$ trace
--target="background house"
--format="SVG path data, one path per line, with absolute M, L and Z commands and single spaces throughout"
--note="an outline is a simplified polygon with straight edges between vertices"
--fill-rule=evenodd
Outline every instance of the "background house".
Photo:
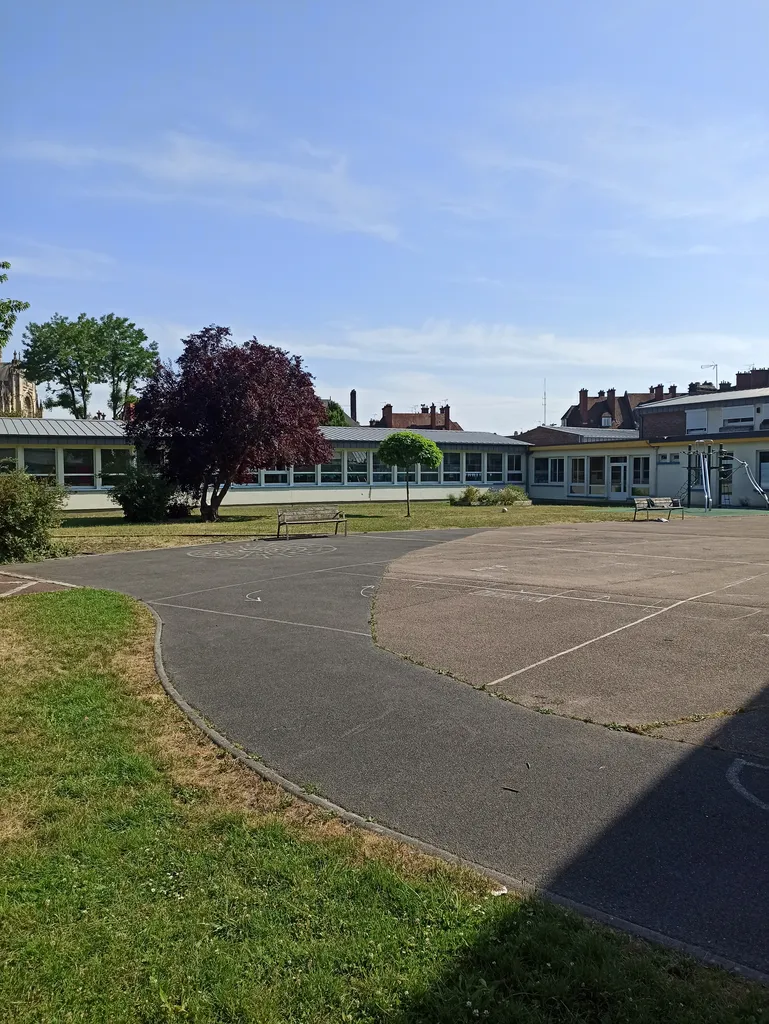
M 421 407 L 421 411 L 415 411 L 403 413 L 394 412 L 391 403 L 383 406 L 381 419 L 370 419 L 370 427 L 384 427 L 400 429 L 416 429 L 445 430 L 462 431 L 462 427 L 450 418 L 450 406 L 446 404 L 437 410 L 434 403 L 428 407 L 425 403 Z

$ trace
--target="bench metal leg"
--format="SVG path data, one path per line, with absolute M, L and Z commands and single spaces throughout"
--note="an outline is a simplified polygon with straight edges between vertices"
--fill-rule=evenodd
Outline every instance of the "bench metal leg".
M 338 531 L 339 523 L 337 520 L 335 523 L 335 536 L 337 536 L 338 535 Z

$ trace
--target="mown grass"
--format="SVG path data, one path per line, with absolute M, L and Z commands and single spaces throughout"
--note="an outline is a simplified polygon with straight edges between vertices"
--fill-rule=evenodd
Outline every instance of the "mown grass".
M 68 513 L 54 537 L 74 553 L 90 553 L 192 544 L 272 534 L 277 530 L 277 506 L 224 506 L 220 522 L 211 524 L 202 522 L 198 514 L 184 520 L 159 524 L 128 524 L 120 512 Z M 510 505 L 508 513 L 497 507 L 475 507 L 451 506 L 446 502 L 412 502 L 412 517 L 405 516 L 405 504 L 401 502 L 344 504 L 351 532 L 374 532 L 417 529 L 518 526 L 528 526 L 580 522 L 597 522 L 632 519 L 632 512 L 622 507 L 603 508 L 583 506 L 541 505 L 518 508 Z M 292 527 L 292 533 L 324 533 L 326 526 Z
M 353 829 L 263 782 L 204 739 L 168 700 L 153 675 L 152 622 L 144 607 L 110 592 L 77 590 L 0 600 L 0 1020 L 11 1022 L 199 1022 L 416 1024 L 420 1022 L 520 1022 L 743 1024 L 769 1021 L 766 990 L 680 956 L 610 932 L 546 904 L 513 896 L 492 897 L 485 880 L 429 860 L 410 849 Z

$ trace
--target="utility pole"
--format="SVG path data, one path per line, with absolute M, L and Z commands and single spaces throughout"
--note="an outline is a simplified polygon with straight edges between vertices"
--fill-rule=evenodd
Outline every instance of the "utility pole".
M 546 378 L 544 378 L 543 387 L 543 425 L 547 426 L 547 383 Z
M 719 387 L 718 366 L 717 362 L 712 364 L 701 364 L 701 369 L 714 369 L 715 380 L 715 384 L 717 388 Z

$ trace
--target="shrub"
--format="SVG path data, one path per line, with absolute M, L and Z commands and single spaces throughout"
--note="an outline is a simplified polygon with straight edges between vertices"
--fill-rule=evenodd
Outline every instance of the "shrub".
M 185 519 L 191 516 L 196 503 L 193 499 L 187 496 L 176 494 L 167 506 L 166 513 L 166 517 L 170 519 Z
M 479 502 L 485 505 L 510 505 L 522 501 L 528 500 L 528 496 L 523 488 L 512 485 L 508 485 L 498 490 L 488 491 L 481 495 Z
M 461 493 L 458 499 L 457 504 L 469 506 L 477 503 L 480 497 L 481 493 L 477 487 L 470 485 L 465 488 Z
M 140 460 L 135 465 L 131 465 L 120 481 L 115 484 L 110 495 L 111 500 L 120 505 L 127 520 L 131 522 L 158 522 L 168 518 L 170 506 L 177 504 L 176 487 L 159 474 L 155 469 Z
M 51 538 L 51 531 L 60 525 L 66 494 L 63 488 L 53 483 L 39 480 L 19 470 L 0 474 L 0 562 L 26 561 L 63 554 L 63 546 L 55 543 Z

